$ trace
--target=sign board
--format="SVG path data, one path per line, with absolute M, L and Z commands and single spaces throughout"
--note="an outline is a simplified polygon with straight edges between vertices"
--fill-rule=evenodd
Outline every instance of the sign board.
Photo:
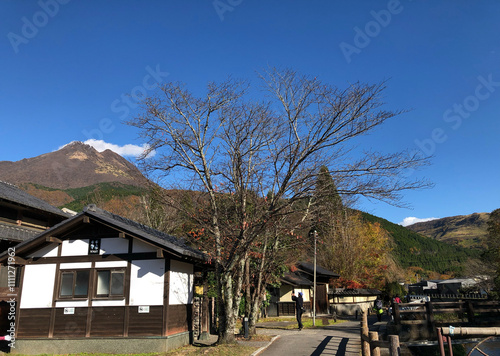
M 75 308 L 71 308 L 67 307 L 65 308 L 64 309 L 64 314 L 74 314 L 75 312 Z
M 150 307 L 148 306 L 139 306 L 138 309 L 138 313 L 149 313 L 150 311 Z
M 90 239 L 89 244 L 89 254 L 99 254 L 100 252 L 100 239 Z

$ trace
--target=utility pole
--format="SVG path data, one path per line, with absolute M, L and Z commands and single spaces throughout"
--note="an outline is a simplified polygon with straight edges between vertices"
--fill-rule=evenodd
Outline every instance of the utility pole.
M 313 239 L 314 237 L 314 268 L 313 287 L 313 326 L 315 326 L 316 306 L 316 256 L 317 258 L 316 248 L 317 232 L 318 231 L 314 230 Z

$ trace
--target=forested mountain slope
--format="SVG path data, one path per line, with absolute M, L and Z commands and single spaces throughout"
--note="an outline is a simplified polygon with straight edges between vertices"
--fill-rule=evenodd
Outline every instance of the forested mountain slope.
M 469 258 L 478 258 L 480 253 L 476 250 L 463 248 L 459 246 L 449 244 L 430 238 L 424 236 L 399 225 L 379 217 L 366 213 L 362 213 L 364 219 L 371 222 L 378 222 L 386 230 L 390 233 L 394 244 L 392 252 L 395 258 L 403 268 L 416 267 L 420 267 L 426 270 L 434 271 L 442 274 L 447 273 L 461 273 Z

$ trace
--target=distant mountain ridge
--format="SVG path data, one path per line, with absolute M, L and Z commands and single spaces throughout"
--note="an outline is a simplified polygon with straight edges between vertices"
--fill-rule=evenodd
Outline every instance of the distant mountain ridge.
M 137 168 L 134 164 L 109 149 L 99 153 L 95 148 L 82 142 L 74 141 L 58 150 L 31 158 L 26 158 L 16 162 L 8 161 L 0 161 L 0 180 L 16 184 L 31 183 L 57 189 L 79 188 L 106 182 L 117 182 L 127 185 L 142 187 L 146 186 L 148 181 Z
M 456 244 L 451 244 L 428 237 L 382 218 L 366 213 L 362 212 L 362 215 L 365 220 L 371 222 L 378 222 L 391 236 L 394 244 L 393 249 L 394 256 L 404 269 L 417 266 L 425 270 L 434 271 L 441 273 L 461 273 L 469 259 L 479 258 L 480 252 L 476 249 L 464 248 Z
M 462 215 L 442 218 L 424 222 L 420 222 L 407 226 L 408 229 L 434 239 L 451 244 L 460 246 L 466 248 L 475 248 L 482 249 L 486 248 L 487 227 L 487 223 L 490 213 L 474 213 L 469 215 Z

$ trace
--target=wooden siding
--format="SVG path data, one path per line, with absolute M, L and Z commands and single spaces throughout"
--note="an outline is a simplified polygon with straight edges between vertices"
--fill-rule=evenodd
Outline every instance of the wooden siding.
M 17 334 L 17 338 L 31 338 L 48 337 L 49 333 L 51 314 L 52 308 L 42 308 L 40 309 L 21 309 L 20 311 Z
M 129 307 L 129 323 L 128 336 L 158 336 L 162 335 L 163 310 L 163 306 L 150 306 L 150 313 L 138 313 L 138 306 Z
M 64 314 L 64 308 L 56 308 L 55 313 L 54 328 L 53 333 L 53 337 L 61 338 L 68 337 L 85 337 L 86 333 L 86 325 L 88 310 L 90 308 L 84 307 L 75 307 L 74 310 L 74 314 Z
M 192 304 L 183 304 L 181 305 L 169 305 L 168 309 L 167 330 L 167 334 L 170 335 L 178 333 L 192 330 Z
M 92 317 L 90 333 L 90 337 L 103 336 L 123 336 L 124 332 L 124 326 L 125 308 L 120 306 L 121 307 L 92 307 Z

